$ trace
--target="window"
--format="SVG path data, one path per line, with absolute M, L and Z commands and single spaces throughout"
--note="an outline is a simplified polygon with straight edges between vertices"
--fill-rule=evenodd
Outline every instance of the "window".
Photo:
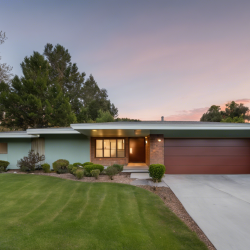
M 115 158 L 125 157 L 125 140 L 123 139 L 97 139 L 96 142 L 96 157 Z
M 7 154 L 8 152 L 7 147 L 7 143 L 0 143 L 0 154 Z

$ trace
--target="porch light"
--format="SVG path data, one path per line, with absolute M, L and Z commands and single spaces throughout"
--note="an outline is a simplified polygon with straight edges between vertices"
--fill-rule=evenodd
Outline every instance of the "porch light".
M 130 154 L 132 154 L 132 148 L 130 148 Z
M 95 132 L 96 131 L 98 130 L 91 130 Z
M 161 142 L 161 139 L 158 139 L 159 142 Z
M 145 142 L 147 145 L 147 140 Z

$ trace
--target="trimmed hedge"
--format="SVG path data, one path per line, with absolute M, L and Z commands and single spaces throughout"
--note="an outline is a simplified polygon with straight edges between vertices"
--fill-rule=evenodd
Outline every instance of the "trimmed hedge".
M 50 165 L 47 163 L 45 163 L 41 165 L 44 172 L 45 173 L 50 173 Z
M 2 171 L 6 171 L 7 168 L 10 163 L 7 161 L 0 160 L 0 166 L 2 170 Z
M 98 169 L 94 169 L 96 170 L 91 170 L 91 174 L 94 178 L 95 176 L 95 179 L 98 179 L 100 172 L 100 170 Z
M 165 170 L 166 169 L 164 165 L 160 164 L 151 164 L 149 167 L 149 172 L 150 178 L 151 176 L 154 182 L 158 181 L 156 182 L 161 182 L 162 177 L 164 176 Z
M 74 168 L 75 167 L 82 166 L 82 163 L 76 162 L 77 163 L 73 163 Z
M 87 165 L 93 165 L 95 163 L 90 162 L 86 162 L 80 165 L 84 167 Z
M 76 178 L 78 179 L 82 179 L 84 175 L 84 171 L 80 169 L 77 169 L 75 173 Z
M 55 172 L 60 173 L 64 173 L 68 172 L 68 169 L 67 168 L 69 164 L 69 161 L 64 159 L 60 159 L 54 162 L 53 163 L 53 168 Z
M 112 167 L 115 167 L 117 169 L 118 173 L 123 171 L 123 165 L 117 164 L 113 164 Z
M 84 168 L 86 172 L 91 173 L 92 170 L 99 169 L 101 173 L 104 169 L 104 166 L 99 164 L 92 164 L 90 165 L 85 165 Z
M 109 166 L 106 170 L 106 174 L 110 177 L 111 180 L 113 180 L 113 176 L 117 174 L 118 172 L 117 168 L 113 166 Z

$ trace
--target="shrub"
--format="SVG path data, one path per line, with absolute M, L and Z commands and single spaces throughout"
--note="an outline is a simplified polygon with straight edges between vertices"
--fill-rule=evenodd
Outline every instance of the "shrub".
M 77 163 L 73 163 L 74 168 L 75 167 L 82 166 L 82 163 L 76 162 Z
M 60 173 L 64 173 L 68 172 L 68 169 L 67 168 L 69 164 L 69 161 L 64 159 L 60 159 L 58 160 L 53 163 L 53 167 L 54 171 L 60 174 Z
M 73 170 L 74 166 L 73 164 L 69 164 L 68 167 L 67 167 L 69 172 L 72 173 L 72 168 Z
M 75 175 L 77 179 L 82 179 L 84 175 L 84 171 L 80 169 L 78 169 L 77 168 L 76 173 Z
M 0 160 L 0 168 L 3 169 L 1 170 L 6 172 L 6 170 L 8 166 L 10 163 L 7 161 Z
M 100 172 L 100 170 L 98 169 L 93 169 L 95 170 L 91 170 L 91 175 L 94 177 L 96 178 L 94 179 L 98 179 Z
M 75 175 L 76 175 L 76 171 L 79 169 L 77 167 L 73 167 L 71 171 L 72 174 Z
M 4 167 L 0 167 L 0 172 L 1 174 L 4 170 Z
M 90 162 L 86 162 L 80 165 L 84 167 L 87 165 L 93 165 L 95 163 Z
M 162 177 L 164 176 L 165 170 L 165 166 L 161 164 L 151 164 L 149 167 L 149 172 L 150 178 L 151 176 L 154 182 L 157 182 L 155 181 L 160 182 L 161 182 Z
M 45 174 L 46 173 L 50 173 L 50 165 L 48 163 L 44 163 L 43 165 L 42 163 L 42 168 Z
M 116 167 L 110 166 L 106 169 L 106 174 L 111 178 L 109 179 L 113 180 L 113 176 L 117 174 L 118 172 Z
M 17 162 L 17 166 L 20 167 L 21 171 L 34 171 L 36 167 L 36 164 L 40 162 L 45 160 L 45 156 L 43 155 L 40 156 L 39 153 L 35 153 L 34 150 L 29 150 L 27 158 L 26 156 L 22 159 Z
M 87 177 L 92 177 L 92 174 L 84 169 L 84 176 Z M 92 170 L 91 169 L 91 171 L 92 171 Z
M 123 165 L 117 164 L 113 164 L 112 166 L 116 168 L 118 172 L 119 173 L 123 171 Z
M 92 164 L 90 165 L 85 165 L 84 168 L 86 172 L 91 173 L 92 170 L 99 169 L 101 173 L 104 169 L 104 166 L 102 165 L 96 164 Z

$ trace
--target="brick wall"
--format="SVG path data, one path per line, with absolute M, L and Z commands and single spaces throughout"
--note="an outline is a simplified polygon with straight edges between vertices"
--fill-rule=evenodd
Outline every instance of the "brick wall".
M 163 164 L 164 166 L 164 138 L 163 134 L 151 134 L 150 137 L 150 164 Z
M 146 153 L 145 151 L 146 159 L 146 163 L 149 167 L 150 163 L 150 136 L 147 136 L 145 139 L 145 140 L 147 143 L 145 145 L 145 149 Z
M 102 138 L 98 137 L 99 138 L 92 137 L 90 141 L 90 156 L 91 162 L 95 163 L 96 164 L 100 164 L 105 166 L 109 166 L 115 163 L 123 165 L 127 165 L 129 160 L 128 138 L 122 138 L 120 139 L 125 139 L 125 157 L 123 158 L 101 158 L 95 157 L 95 147 L 96 139 L 104 139 L 106 138 Z M 110 137 L 106 139 L 118 139 L 116 138 L 110 138 Z

